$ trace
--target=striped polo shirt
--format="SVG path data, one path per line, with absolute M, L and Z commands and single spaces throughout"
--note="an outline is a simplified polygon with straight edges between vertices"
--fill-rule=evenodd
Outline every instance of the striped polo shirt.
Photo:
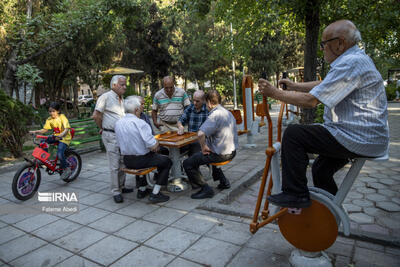
M 360 155 L 374 157 L 382 156 L 386 150 L 389 142 L 387 100 L 382 78 L 371 59 L 356 45 L 347 50 L 333 62 L 331 64 L 331 69 L 322 83 L 321 83 L 309 92 L 325 105 L 324 114 L 324 122 L 323 126 L 334 136 L 337 141 L 350 151 Z
M 159 112 L 159 116 L 162 121 L 170 123 L 175 123 L 178 121 L 184 110 L 184 107 L 190 105 L 190 101 L 188 96 L 184 90 L 180 88 L 175 87 L 175 90 L 171 98 L 168 97 L 163 88 L 154 95 L 152 109 Z

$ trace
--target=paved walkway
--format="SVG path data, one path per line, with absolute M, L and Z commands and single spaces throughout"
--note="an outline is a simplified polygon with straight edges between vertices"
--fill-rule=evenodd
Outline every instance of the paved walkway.
M 153 205 L 144 200 L 136 200 L 136 193 L 126 194 L 124 204 L 114 204 L 109 191 L 109 175 L 105 153 L 97 152 L 83 155 L 83 168 L 79 179 L 67 185 L 55 176 L 42 175 L 41 192 L 78 192 L 79 204 L 79 214 L 31 214 L 19 212 L 21 208 L 41 205 L 35 197 L 23 203 L 15 199 L 11 192 L 11 182 L 15 171 L 0 173 L 0 266 L 96 266 L 100 265 L 125 266 L 133 265 L 160 266 L 289 266 L 288 259 L 293 247 L 283 239 L 276 225 L 271 224 L 261 229 L 253 236 L 249 231 L 249 220 L 246 216 L 251 215 L 254 208 L 254 195 L 265 159 L 266 135 L 255 136 L 256 148 L 250 149 L 242 147 L 246 142 L 245 135 L 240 138 L 241 147 L 236 158 L 223 169 L 232 182 L 232 189 L 220 192 L 211 200 L 191 200 L 189 191 L 178 193 L 168 193 L 172 199 L 167 203 Z M 336 243 L 326 251 L 336 266 L 400 266 L 400 248 L 392 245 L 391 236 L 399 236 L 399 215 L 398 206 L 399 194 L 400 124 L 394 122 L 400 113 L 400 104 L 390 104 L 391 142 L 391 160 L 384 164 L 368 162 L 347 200 L 347 208 L 353 221 L 353 229 L 358 231 L 355 238 L 338 237 Z M 10 205 L 17 206 L 15 213 L 3 214 Z M 362 241 L 357 237 L 366 237 L 368 241 Z M 245 216 L 227 215 L 240 214 Z M 215 188 L 215 183 L 209 182 Z

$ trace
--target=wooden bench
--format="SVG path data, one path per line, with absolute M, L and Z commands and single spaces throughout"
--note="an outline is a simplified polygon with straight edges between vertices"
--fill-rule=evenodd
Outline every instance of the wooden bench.
M 70 124 L 71 128 L 74 128 L 75 132 L 74 137 L 71 142 L 70 146 L 79 150 L 91 150 L 99 148 L 105 152 L 105 148 L 102 142 L 101 136 L 99 133 L 99 129 L 92 118 L 86 118 L 88 119 L 74 120 L 70 120 Z
M 152 187 L 155 185 L 154 176 L 152 177 L 151 178 L 150 173 L 158 169 L 156 168 L 158 167 L 148 167 L 150 168 L 138 169 L 133 169 L 125 168 L 121 168 L 121 171 L 123 171 L 128 174 L 136 175 L 141 176 L 146 176 L 146 180 L 148 185 Z

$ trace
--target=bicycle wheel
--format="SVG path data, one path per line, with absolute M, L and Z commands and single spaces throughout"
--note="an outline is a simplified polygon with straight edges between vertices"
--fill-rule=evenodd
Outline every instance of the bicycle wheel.
M 82 161 L 80 155 L 76 152 L 72 150 L 66 150 L 65 153 L 66 160 L 69 165 L 69 167 L 71 170 L 71 175 L 67 178 L 62 180 L 68 183 L 74 180 L 79 176 L 81 169 L 82 165 Z
M 16 173 L 14 176 L 12 186 L 12 191 L 15 197 L 20 200 L 24 201 L 31 198 L 37 191 L 41 181 L 41 173 L 38 167 L 35 173 L 35 165 L 29 163 L 25 163 Z

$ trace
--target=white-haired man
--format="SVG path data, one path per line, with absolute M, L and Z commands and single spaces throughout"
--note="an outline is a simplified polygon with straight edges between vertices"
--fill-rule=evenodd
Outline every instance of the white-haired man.
M 125 115 L 123 95 L 126 90 L 126 77 L 121 75 L 116 75 L 112 77 L 110 84 L 111 90 L 103 94 L 98 98 L 93 116 L 93 118 L 100 129 L 100 133 L 102 136 L 102 140 L 106 149 L 107 155 L 109 162 L 111 185 L 111 189 L 115 203 L 120 203 L 124 201 L 121 193 L 128 193 L 134 190 L 131 188 L 124 188 L 125 182 L 125 173 L 121 171 L 122 161 L 118 145 L 116 141 L 114 127 L 116 122 Z
M 149 197 L 149 201 L 153 203 L 165 202 L 169 200 L 169 196 L 164 195 L 160 191 L 162 185 L 166 185 L 168 181 L 169 172 L 173 162 L 166 156 L 156 153 L 159 147 L 158 141 L 154 137 L 152 134 L 151 127 L 143 120 L 139 118 L 142 111 L 140 99 L 136 97 L 131 97 L 126 99 L 124 104 L 126 113 L 124 117 L 117 121 L 115 128 L 116 135 L 125 166 L 134 169 L 139 169 L 151 167 L 157 167 L 158 174 L 156 180 L 153 190 Z
M 259 79 L 259 89 L 267 96 L 298 106 L 309 108 L 315 107 L 319 103 L 324 103 L 324 124 L 302 125 L 291 125 L 285 130 L 282 142 L 282 193 L 273 195 L 268 198 L 271 203 L 283 207 L 307 207 L 311 205 L 307 184 L 306 169 L 309 161 L 307 153 L 319 154 L 312 167 L 312 173 L 314 185 L 335 195 L 338 189 L 332 175 L 344 166 L 351 159 L 357 157 L 375 157 L 382 156 L 387 149 L 389 137 L 387 123 L 387 101 L 382 78 L 372 61 L 357 44 L 361 39 L 359 31 L 351 21 L 345 20 L 340 20 L 329 25 L 323 32 L 320 47 L 324 54 L 324 59 L 331 67 L 329 72 L 323 81 L 319 81 L 300 83 L 294 83 L 285 78 L 278 83 L 287 85 L 287 90 L 283 91 L 273 86 L 263 79 Z

